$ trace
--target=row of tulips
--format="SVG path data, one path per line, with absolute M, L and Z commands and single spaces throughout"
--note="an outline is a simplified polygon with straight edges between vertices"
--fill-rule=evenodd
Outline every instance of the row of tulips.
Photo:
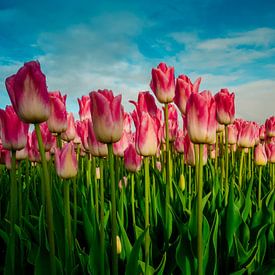
M 130 101 L 136 109 L 130 114 L 125 112 L 121 103 L 121 95 L 115 96 L 108 90 L 94 91 L 78 100 L 80 120 L 75 121 L 73 114 L 66 111 L 66 97 L 59 92 L 48 92 L 45 77 L 38 62 L 32 61 L 27 63 L 15 74 L 6 79 L 6 86 L 12 105 L 0 111 L 1 149 L 2 177 L 9 174 L 9 183 L 1 184 L 5 194 L 9 194 L 9 201 L 1 197 L 1 236 L 6 243 L 3 271 L 7 274 L 15 274 L 24 269 L 30 269 L 39 274 L 45 265 L 49 265 L 51 274 L 62 273 L 112 273 L 125 272 L 129 274 L 138 273 L 141 269 L 145 274 L 158 273 L 192 273 L 203 274 L 207 272 L 225 274 L 239 269 L 238 274 L 273 268 L 274 247 L 275 153 L 275 116 L 269 117 L 263 125 L 235 118 L 234 93 L 230 94 L 227 89 L 223 89 L 214 96 L 208 91 L 199 92 L 201 77 L 193 84 L 187 76 L 181 74 L 175 81 L 174 68 L 162 63 L 152 70 L 152 79 L 150 85 L 155 97 L 148 91 L 138 93 L 138 101 Z M 38 222 L 38 232 L 29 232 L 36 222 L 32 220 L 36 215 Z M 249 239 L 249 223 L 255 230 L 256 237 Z M 63 206 L 61 212 L 65 223 L 58 222 L 60 207 L 59 201 Z M 183 119 L 183 127 L 179 127 L 178 111 L 176 105 Z M 39 236 L 38 244 L 32 244 L 33 235 Z M 164 105 L 162 110 L 155 104 L 155 98 Z M 29 123 L 34 124 L 34 131 L 29 133 Z M 229 259 L 236 259 L 236 264 L 231 267 Z M 60 237 L 58 226 L 62 229 L 64 236 Z M 132 132 L 132 120 L 135 126 L 135 133 Z M 214 261 L 209 258 L 209 253 L 213 253 Z M 226 253 L 221 250 L 226 242 Z M 256 181 L 258 187 L 251 192 Z M 47 237 L 43 236 L 43 231 L 47 230 Z M 31 208 L 34 203 L 39 210 Z M 37 254 L 29 253 L 33 248 Z M 27 203 L 23 207 L 23 197 Z

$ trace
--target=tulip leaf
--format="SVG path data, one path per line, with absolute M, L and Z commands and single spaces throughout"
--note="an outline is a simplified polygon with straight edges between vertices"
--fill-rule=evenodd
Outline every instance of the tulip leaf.
M 136 241 L 134 245 L 126 265 L 126 270 L 125 274 L 128 275 L 134 275 L 138 274 L 138 270 L 139 260 L 138 262 L 139 256 L 139 252 L 143 241 L 145 237 L 146 231 L 147 233 L 148 228 L 146 228 Z

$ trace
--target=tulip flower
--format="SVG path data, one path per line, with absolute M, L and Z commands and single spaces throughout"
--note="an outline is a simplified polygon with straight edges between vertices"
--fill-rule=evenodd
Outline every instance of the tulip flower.
M 259 136 L 260 140 L 264 140 L 266 136 L 265 125 L 264 124 L 260 126 L 259 131 Z
M 267 158 L 269 163 L 275 163 L 275 142 L 269 142 L 271 143 L 266 143 L 265 146 Z
M 178 127 L 178 116 L 177 111 L 174 105 L 172 104 L 168 104 L 168 122 L 169 138 L 169 142 L 173 142 L 176 138 Z M 162 135 L 163 139 L 163 143 L 165 143 L 166 136 L 165 129 L 165 125 L 163 125 L 162 128 L 163 130 Z
M 183 130 L 179 129 L 181 130 L 178 130 L 177 133 L 176 138 L 174 142 L 174 147 L 177 152 L 182 154 L 184 151 L 184 136 L 185 138 Z
M 93 124 L 92 120 L 86 120 L 87 122 L 88 130 L 87 143 L 88 147 L 87 150 L 94 156 L 102 157 L 106 157 L 108 155 L 108 151 L 107 144 L 102 143 L 98 141 L 97 140 L 94 131 Z
M 265 146 L 262 144 L 260 143 L 255 147 L 254 152 L 254 161 L 256 165 L 262 166 L 267 164 L 267 157 L 265 149 Z
M 67 122 L 66 101 L 66 95 L 62 96 L 60 92 L 56 91 L 57 92 L 51 92 L 49 93 L 50 99 L 50 115 L 47 121 L 47 122 L 50 132 L 55 133 L 61 133 L 67 130 Z
M 78 165 L 75 151 L 74 150 L 74 146 L 71 142 L 66 144 L 60 149 L 56 149 L 55 154 L 55 163 L 56 171 L 58 176 L 64 179 L 74 178 L 77 174 Z
M 73 113 L 71 113 L 71 112 L 67 114 L 67 127 L 66 131 L 61 133 L 61 138 L 64 140 L 68 142 L 75 139 L 76 135 L 75 123 Z
M 142 161 L 142 157 L 139 155 L 138 155 L 134 146 L 132 143 L 130 143 L 127 148 L 124 152 L 124 164 L 127 171 L 132 172 L 136 172 L 140 170 L 141 169 Z
M 24 64 L 24 66 L 20 68 L 16 74 L 11 76 L 7 78 L 5 82 L 8 93 L 11 100 L 12 105 L 16 113 L 20 118 L 20 119 L 26 123 L 39 123 L 47 120 L 50 114 L 50 108 L 49 97 L 46 84 L 46 77 L 42 72 L 38 61 L 32 61 Z
M 203 143 L 207 144 L 211 144 L 215 143 L 216 139 L 216 104 L 214 99 L 209 91 L 204 91 L 201 93 L 192 93 L 189 98 L 187 102 L 186 111 L 186 118 L 188 135 L 193 143 L 197 143 L 201 144 Z
M 16 151 L 16 160 L 23 160 L 27 158 L 28 156 L 28 152 L 27 147 L 26 145 L 23 149 L 19 150 Z
M 93 122 L 94 130 L 97 140 L 103 143 L 113 143 L 119 141 L 122 135 L 123 129 L 123 116 L 124 112 L 123 108 L 121 104 L 121 95 L 114 97 L 114 96 L 111 90 L 99 90 L 96 92 L 94 91 L 90 93 L 91 105 L 91 114 Z
M 12 169 L 11 168 L 11 153 L 10 151 L 0 147 L 0 163 L 5 165 L 8 170 Z
M 192 84 L 191 80 L 185 75 L 180 75 L 176 80 L 175 94 L 174 101 L 177 106 L 179 109 L 182 115 L 186 115 L 186 105 L 187 101 L 191 94 L 192 93 L 198 93 L 199 89 L 199 86 L 201 82 L 201 78 L 200 77 Z
M 149 114 L 150 113 L 142 112 L 138 118 L 137 116 L 137 119 L 133 117 L 136 129 L 135 143 L 136 149 L 139 155 L 146 156 L 152 156 L 156 154 L 157 152 L 159 140 L 158 139 L 158 126 L 156 122 Z
M 228 89 L 222 89 L 215 95 L 216 107 L 216 116 L 218 123 L 226 125 L 231 124 L 234 122 L 235 114 L 235 102 L 234 104 L 235 94 L 233 93 L 229 93 Z
M 78 97 L 79 111 L 79 116 L 81 121 L 85 120 L 86 119 L 91 119 L 90 102 L 90 97 L 85 95 L 86 96 L 82 96 L 80 100 Z
M 56 141 L 56 139 L 49 130 L 46 122 L 44 122 L 39 125 L 41 133 L 42 139 L 44 146 L 45 152 L 46 152 L 50 151 L 52 147 L 53 147 Z M 34 132 L 33 130 L 31 139 L 32 141 L 32 147 L 34 146 L 36 150 L 39 150 L 37 138 L 35 131 Z
M 237 143 L 237 139 L 238 133 L 237 126 L 236 128 L 235 124 L 230 124 L 232 125 L 228 125 L 228 144 L 232 145 Z
M 258 134 L 258 129 L 254 123 L 252 122 L 247 121 L 242 121 L 239 127 L 237 143 L 239 147 L 245 148 L 249 148 L 254 146 L 256 142 L 256 138 Z
M 121 138 L 118 142 L 114 143 L 113 144 L 113 149 L 114 155 L 121 157 L 123 157 L 125 151 L 129 144 L 129 137 L 127 136 L 131 136 L 131 134 L 126 132 L 127 131 L 123 131 L 122 137 Z
M 144 92 L 139 92 L 138 96 L 138 100 L 137 102 L 130 100 L 129 102 L 134 104 L 138 111 L 148 112 L 152 117 L 154 117 L 158 116 L 158 108 L 155 102 L 155 100 L 153 96 L 148 92 L 150 91 L 142 91 Z
M 127 133 L 131 133 L 131 127 L 132 119 L 130 114 L 126 112 L 124 112 L 123 123 L 123 130 Z
M 160 63 L 157 68 L 153 68 L 152 71 L 152 79 L 150 85 L 150 86 L 156 97 L 160 103 L 168 103 L 172 102 L 175 95 L 175 84 L 174 67 L 169 67 L 164 63 Z
M 23 149 L 26 145 L 27 141 L 27 137 L 29 126 L 29 125 L 21 121 L 15 112 L 12 106 L 6 106 L 5 110 L 0 109 L 0 135 L 2 138 L 3 149 L 14 150 L 19 150 Z
M 275 137 L 275 116 L 271 116 L 273 117 L 268 118 L 265 123 L 266 135 L 268 137 Z

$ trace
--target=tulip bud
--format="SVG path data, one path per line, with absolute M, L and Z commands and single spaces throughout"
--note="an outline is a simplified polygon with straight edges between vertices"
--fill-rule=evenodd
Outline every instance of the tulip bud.
M 187 102 L 186 111 L 186 119 L 188 135 L 193 143 L 203 144 L 201 143 L 211 144 L 215 143 L 216 139 L 216 104 L 214 99 L 209 91 L 205 91 L 201 93 L 192 93 L 189 98 Z
M 185 178 L 183 174 L 180 175 L 179 183 L 179 187 L 181 190 L 182 191 L 186 190 L 185 189 Z
M 82 96 L 80 100 L 78 97 L 79 111 L 79 116 L 81 121 L 85 120 L 86 119 L 91 119 L 90 102 L 90 98 L 87 94 L 87 96 Z
M 117 254 L 121 254 L 122 250 L 122 247 L 120 238 L 117 234 L 116 239 L 116 244 L 117 250 Z
M 268 118 L 265 123 L 266 135 L 268 137 L 275 137 L 275 116 L 271 116 L 273 117 Z
M 268 164 L 267 163 L 267 156 L 265 150 L 265 148 L 263 144 L 259 144 L 255 147 L 254 152 L 254 160 L 255 164 L 260 166 Z
M 152 79 L 150 85 L 150 86 L 156 97 L 160 103 L 167 103 L 172 102 L 175 95 L 175 84 L 174 67 L 169 67 L 164 63 L 160 63 L 156 69 L 154 67 L 152 70 Z
M 234 93 L 230 94 L 229 93 L 228 89 L 221 89 L 220 92 L 215 95 L 216 107 L 216 113 L 217 121 L 221 124 L 222 124 L 226 125 L 231 124 L 234 122 L 235 112 L 235 102 L 234 104 L 235 95 Z
M 2 139 L 3 148 L 10 150 L 19 150 L 23 149 L 26 145 L 27 141 L 27 137 L 29 126 L 29 125 L 21 121 L 15 112 L 12 106 L 6 106 L 5 110 L 0 109 L 0 135 Z
M 186 113 L 186 107 L 187 101 L 191 94 L 192 93 L 198 93 L 199 89 L 200 81 L 201 83 L 201 78 L 198 78 L 193 85 L 191 81 L 186 75 L 180 75 L 176 80 L 176 84 L 174 101 L 177 106 L 179 109 L 182 115 L 185 115 Z
M 50 105 L 46 82 L 46 77 L 42 72 L 38 61 L 32 61 L 24 64 L 24 66 L 20 68 L 16 74 L 11 76 L 7 78 L 5 82 L 8 93 L 11 100 L 12 105 L 16 113 L 20 118 L 20 119 L 26 123 L 39 123 L 47 120 L 50 114 Z
M 55 164 L 57 175 L 64 179 L 74 178 L 77 174 L 78 165 L 75 151 L 74 150 L 74 146 L 71 142 L 66 144 L 60 149 L 56 149 L 55 154 Z
M 137 153 L 133 144 L 130 143 L 129 145 L 124 152 L 124 164 L 127 171 L 132 172 L 136 172 L 140 170 L 141 169 L 142 161 L 142 157 L 139 155 Z
M 96 92 L 94 91 L 90 93 L 91 105 L 91 113 L 95 135 L 97 140 L 103 143 L 113 143 L 119 141 L 122 135 L 123 129 L 123 116 L 124 112 L 123 108 L 121 104 L 121 95 L 114 97 L 112 91 L 104 90 L 99 90 Z

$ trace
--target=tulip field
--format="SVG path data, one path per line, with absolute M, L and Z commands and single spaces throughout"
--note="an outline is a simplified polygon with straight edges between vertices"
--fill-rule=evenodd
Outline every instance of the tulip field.
M 6 78 L 5 85 L 12 104 L 0 111 L 0 274 L 169 274 L 275 274 L 275 116 L 269 116 L 262 124 L 235 117 L 235 94 L 223 88 L 214 95 L 209 91 L 200 91 L 201 77 L 193 83 L 185 74 L 175 78 L 174 68 L 162 63 L 152 70 L 149 91 L 137 91 L 137 95 L 129 103 L 134 111 L 127 113 L 121 103 L 122 97 L 106 89 L 88 92 L 78 99 L 79 117 L 66 111 L 66 96 L 57 91 L 48 91 L 46 80 L 38 61 L 30 61 Z

